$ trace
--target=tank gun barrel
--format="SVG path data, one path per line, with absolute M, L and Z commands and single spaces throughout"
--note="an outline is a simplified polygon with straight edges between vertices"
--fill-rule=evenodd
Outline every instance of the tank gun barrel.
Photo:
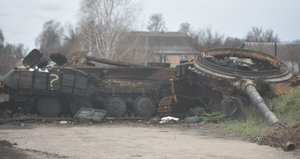
M 271 126 L 275 124 L 280 123 L 280 122 L 272 111 L 269 110 L 269 109 L 263 100 L 263 99 L 258 92 L 256 88 L 254 83 L 250 80 L 242 80 L 241 83 L 240 87 L 243 92 L 247 94 L 250 99 L 252 103 L 260 112 L 269 125 Z
M 86 55 L 88 56 L 85 56 L 85 57 L 87 60 L 96 62 L 105 64 L 117 66 L 124 67 L 143 67 L 145 66 L 133 64 L 124 62 L 115 61 L 102 58 L 98 58 L 90 56 Z

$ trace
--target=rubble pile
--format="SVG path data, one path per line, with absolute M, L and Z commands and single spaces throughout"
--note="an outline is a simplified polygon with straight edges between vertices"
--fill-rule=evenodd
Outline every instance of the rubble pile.
M 283 148 L 283 150 L 287 151 L 291 151 L 295 149 L 300 149 L 300 124 L 298 124 L 291 128 L 280 129 L 276 130 L 272 133 L 263 137 L 262 138 L 259 144 L 264 145 L 269 145 L 273 147 L 279 147 Z

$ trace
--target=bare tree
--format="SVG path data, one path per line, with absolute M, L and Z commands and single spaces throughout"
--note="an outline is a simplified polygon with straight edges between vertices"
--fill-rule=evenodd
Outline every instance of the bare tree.
M 184 22 L 185 23 L 181 23 L 180 26 L 179 30 L 177 31 L 187 33 L 192 33 L 192 29 L 190 23 Z
M 64 37 L 62 45 L 62 51 L 61 51 L 65 56 L 69 57 L 76 53 L 80 52 L 84 49 L 82 49 L 82 45 L 80 39 L 80 35 L 76 29 L 74 29 L 72 25 L 68 25 L 63 29 L 65 30 Z
M 272 29 L 268 29 L 270 30 L 265 31 L 263 35 L 263 40 L 267 42 L 280 42 L 280 41 L 277 34 L 276 35 Z
M 42 31 L 36 39 L 36 45 L 45 56 L 47 59 L 49 55 L 53 53 L 60 53 L 61 51 L 62 44 L 63 38 L 63 34 L 64 30 L 60 23 L 53 20 L 50 20 L 45 23 L 44 23 Z
M 219 34 L 218 32 L 212 33 L 211 29 L 206 29 L 204 30 L 200 30 L 195 33 L 195 35 L 192 35 L 193 40 L 194 40 L 197 45 L 196 44 L 198 50 L 201 51 L 212 48 L 216 48 L 221 47 L 223 46 L 223 42 L 224 36 Z
M 24 55 L 26 50 L 25 50 L 23 45 L 21 44 L 15 45 L 7 43 L 5 43 L 4 39 L 5 39 L 1 29 L 0 30 L 0 74 L 2 75 L 6 73 L 15 66 L 16 62 L 20 60 Z
M 237 48 L 241 48 L 243 45 L 244 41 L 245 40 L 234 37 L 227 37 L 224 42 L 223 45 L 223 47 Z
M 131 0 L 83 0 L 81 4 L 80 13 L 81 13 L 80 22 L 80 37 L 81 35 L 84 48 L 91 52 L 96 53 L 99 57 L 103 58 L 112 59 L 118 59 L 127 54 L 129 50 L 124 50 L 120 53 L 117 49 L 120 44 L 124 38 L 126 33 L 131 30 L 132 26 L 136 21 L 139 14 L 140 9 L 138 5 L 135 1 Z
M 277 34 L 276 35 L 272 29 L 270 29 L 266 31 L 262 30 L 264 29 L 260 27 L 252 27 L 252 29 L 248 32 L 246 36 L 245 41 L 250 42 L 280 42 L 280 41 Z
M 158 14 L 154 14 L 149 17 L 149 19 L 147 29 L 152 32 L 163 32 L 167 30 L 166 26 L 165 25 L 165 21 L 162 14 L 160 13 L 156 13 Z

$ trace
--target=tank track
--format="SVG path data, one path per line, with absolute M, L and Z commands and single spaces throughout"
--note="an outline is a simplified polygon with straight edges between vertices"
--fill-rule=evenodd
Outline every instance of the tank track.
M 38 122 L 49 123 L 57 121 L 68 121 L 77 123 L 75 122 L 79 121 L 71 117 L 62 117 L 48 118 L 37 115 L 21 115 L 16 117 L 14 116 L 12 117 L 0 118 L 0 124 L 4 123 L 15 122 Z M 102 120 L 105 122 L 106 121 L 116 121 L 120 120 L 129 121 L 139 121 L 147 119 L 149 119 L 150 118 L 136 117 L 106 117 Z
M 11 110 L 10 109 L 8 114 L 6 111 L 9 110 L 0 105 L 2 109 L 0 109 L 0 123 L 17 122 L 45 122 L 66 121 L 75 121 L 74 118 L 66 116 L 58 117 L 44 117 L 40 115 L 36 114 L 26 114 L 20 113 L 12 114 Z M 172 105 L 174 102 L 174 96 L 167 96 L 163 98 L 162 98 L 159 103 L 156 110 L 156 115 L 161 116 L 171 115 L 172 111 Z M 150 117 L 146 117 L 130 116 L 126 115 L 123 117 L 106 117 L 103 121 L 110 120 L 142 120 L 152 118 Z

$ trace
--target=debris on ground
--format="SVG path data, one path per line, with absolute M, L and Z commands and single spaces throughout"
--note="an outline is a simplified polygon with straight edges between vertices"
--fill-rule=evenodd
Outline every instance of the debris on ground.
M 280 147 L 285 151 L 291 151 L 295 149 L 300 149 L 300 124 L 297 125 L 291 128 L 287 128 L 283 129 L 281 128 L 268 135 L 264 136 L 260 138 L 256 138 L 258 139 L 257 143 L 263 145 L 268 145 L 274 147 Z
M 68 121 L 60 121 L 59 124 L 63 125 L 71 123 Z
M 79 119 L 79 121 L 84 122 L 90 121 L 101 122 L 103 118 L 104 118 L 107 113 L 107 111 L 98 109 L 86 108 L 81 108 L 78 112 L 74 117 L 74 119 Z
M 157 116 L 155 117 L 150 119 L 149 122 L 151 124 L 159 124 L 161 118 Z
M 178 122 L 179 120 L 180 119 L 175 117 L 169 116 L 165 116 L 167 117 L 162 117 L 159 123 L 161 124 L 170 123 Z

